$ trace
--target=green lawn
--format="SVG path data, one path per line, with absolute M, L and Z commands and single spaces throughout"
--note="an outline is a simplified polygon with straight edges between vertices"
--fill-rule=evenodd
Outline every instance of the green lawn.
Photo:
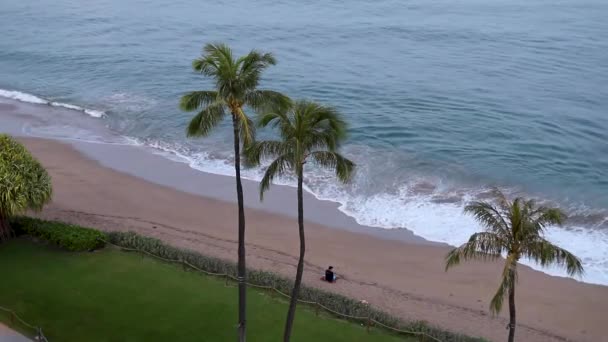
M 91 253 L 71 253 L 44 246 L 22 239 L 18 239 L 0 245 L 0 305 L 14 310 L 27 321 L 40 326 L 50 341 L 232 341 L 236 340 L 236 314 L 237 292 L 236 287 L 226 287 L 224 281 L 205 276 L 134 254 L 108 249 Z M 293 341 L 403 341 L 408 339 L 387 334 L 375 328 L 369 334 L 362 326 L 325 316 L 317 317 L 312 309 L 301 307 L 297 312 Z M 266 292 L 250 290 L 248 300 L 248 339 L 252 341 L 277 341 L 281 339 L 287 303 L 271 296 Z M 8 316 L 0 312 L 0 321 L 9 322 Z

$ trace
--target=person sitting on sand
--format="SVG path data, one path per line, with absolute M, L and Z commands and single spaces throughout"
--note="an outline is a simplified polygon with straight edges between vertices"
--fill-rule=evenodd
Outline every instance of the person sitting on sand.
M 331 283 L 335 282 L 337 278 L 336 274 L 333 271 L 333 266 L 329 266 L 329 268 L 325 271 L 325 275 L 323 279 Z

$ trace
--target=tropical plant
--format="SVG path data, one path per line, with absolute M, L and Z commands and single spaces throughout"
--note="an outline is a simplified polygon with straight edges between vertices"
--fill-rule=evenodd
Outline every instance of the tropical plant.
M 0 242 L 10 238 L 13 234 L 9 221 L 9 218 L 15 215 L 20 214 L 28 210 L 41 210 L 46 203 L 51 199 L 52 191 L 51 178 L 42 166 L 28 151 L 25 147 L 8 135 L 4 134 L 0 134 Z
M 206 44 L 203 49 L 203 53 L 201 57 L 193 61 L 194 70 L 212 79 L 215 83 L 215 90 L 205 90 L 189 92 L 182 97 L 180 103 L 180 108 L 185 111 L 199 111 L 191 120 L 187 129 L 187 137 L 201 137 L 206 136 L 230 113 L 232 119 L 234 148 L 234 156 L 238 210 L 238 245 L 239 341 L 246 341 L 246 271 L 245 248 L 245 222 L 243 194 L 240 171 L 240 156 L 241 142 L 246 146 L 254 140 L 255 130 L 251 120 L 245 113 L 245 109 L 249 108 L 257 111 L 270 108 L 286 106 L 290 100 L 279 92 L 268 90 L 257 89 L 263 71 L 270 66 L 276 64 L 275 58 L 269 53 L 263 53 L 253 50 L 246 55 L 235 59 L 232 50 L 225 44 Z
M 561 225 L 566 218 L 565 214 L 559 209 L 536 205 L 536 201 L 519 197 L 511 201 L 500 191 L 495 189 L 495 204 L 481 201 L 472 202 L 465 207 L 465 212 L 471 215 L 484 227 L 486 231 L 473 234 L 466 243 L 450 251 L 446 257 L 446 271 L 453 266 L 457 265 L 462 261 L 473 259 L 482 260 L 498 260 L 503 254 L 506 258 L 498 290 L 490 302 L 490 309 L 495 315 L 501 311 L 504 297 L 508 295 L 510 317 L 508 341 L 513 342 L 516 324 L 515 295 L 515 287 L 518 276 L 517 266 L 521 256 L 536 262 L 542 266 L 557 265 L 565 268 L 570 276 L 583 275 L 583 268 L 579 259 L 570 252 L 551 243 L 543 237 L 547 225 Z
M 264 192 L 268 190 L 275 177 L 289 174 L 296 175 L 297 181 L 298 225 L 299 229 L 300 251 L 295 281 L 292 291 L 284 332 L 284 341 L 290 340 L 295 315 L 295 311 L 300 290 L 303 272 L 305 249 L 303 194 L 304 167 L 306 163 L 311 162 L 321 167 L 333 170 L 340 181 L 347 182 L 352 174 L 354 167 L 354 163 L 335 152 L 346 135 L 346 124 L 334 108 L 322 105 L 309 101 L 300 100 L 284 111 L 275 111 L 263 115 L 260 120 L 260 126 L 272 126 L 278 128 L 281 137 L 281 141 L 265 141 L 257 142 L 248 147 L 246 151 L 247 161 L 253 165 L 259 165 L 262 159 L 275 158 L 267 168 L 260 184 L 260 199 L 263 199 Z

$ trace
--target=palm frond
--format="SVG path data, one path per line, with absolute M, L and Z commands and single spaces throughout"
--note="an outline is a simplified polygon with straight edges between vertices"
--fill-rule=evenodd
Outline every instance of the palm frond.
M 533 241 L 543 236 L 544 233 L 547 226 L 552 225 L 561 225 L 567 217 L 559 208 L 536 207 L 535 202 L 531 200 L 528 201 L 522 201 L 522 207 L 519 213 L 521 217 L 519 226 L 517 228 L 519 235 L 518 239 L 524 242 L 529 241 Z
M 479 232 L 479 233 L 472 234 L 468 241 L 459 247 L 455 248 L 448 253 L 446 257 L 446 264 L 445 268 L 446 272 L 450 268 L 459 264 L 463 261 L 474 260 L 495 260 L 500 258 L 502 252 L 506 250 L 505 241 L 498 234 L 491 232 Z
M 558 265 L 565 268 L 570 276 L 581 276 L 585 273 L 580 259 L 567 250 L 557 246 L 542 238 L 537 239 L 532 241 L 526 241 L 523 245 L 522 255 L 536 262 L 542 266 Z
M 256 50 L 252 50 L 250 53 L 240 58 L 236 61 L 236 65 L 239 70 L 239 80 L 242 84 L 244 89 L 254 89 L 258 84 L 261 77 L 261 73 L 268 67 L 276 64 L 276 60 L 271 53 L 262 53 Z
M 271 127 L 275 127 L 280 122 L 285 122 L 289 124 L 289 119 L 285 112 L 275 111 L 270 111 L 268 112 L 259 114 L 258 119 L 258 126 L 262 127 L 266 127 L 270 125 Z
M 231 50 L 227 45 L 219 43 L 211 43 L 206 45 L 203 47 L 202 56 L 199 58 L 194 60 L 192 64 L 194 70 L 203 74 L 203 75 L 212 77 L 218 79 L 221 75 L 226 73 L 226 69 L 229 69 L 232 64 Z
M 238 59 L 237 62 L 240 66 L 242 74 L 245 74 L 254 72 L 258 73 L 262 71 L 269 66 L 276 65 L 276 59 L 272 53 L 263 53 L 259 51 L 254 49 L 244 56 Z
M 270 158 L 282 155 L 286 155 L 289 151 L 289 144 L 285 142 L 279 141 L 258 141 L 253 143 L 246 148 L 244 153 L 246 162 L 248 166 L 258 166 L 264 158 L 265 159 Z
M 193 62 L 193 68 L 204 75 L 214 78 L 216 82 L 216 88 L 221 97 L 227 100 L 234 91 L 234 86 L 237 79 L 238 73 L 235 62 L 233 58 L 232 51 L 227 45 L 219 43 L 213 43 L 211 44 L 206 44 L 203 49 L 203 55 Z
M 290 108 L 291 101 L 288 97 L 279 92 L 268 90 L 254 90 L 249 92 L 245 96 L 244 103 L 258 113 L 267 112 L 284 112 Z
M 355 166 L 353 162 L 339 154 L 335 152 L 327 151 L 316 151 L 311 153 L 310 157 L 314 160 L 315 163 L 325 168 L 335 170 L 336 176 L 341 182 L 345 183 L 349 181 L 353 173 Z
M 218 93 L 214 91 L 193 91 L 184 95 L 180 100 L 180 109 L 187 111 L 193 111 L 205 106 L 207 106 L 212 103 L 218 101 Z
M 501 236 L 510 236 L 510 228 L 507 222 L 508 219 L 503 216 L 492 204 L 486 202 L 474 201 L 465 206 L 464 212 L 471 215 L 486 228 L 490 231 L 495 232 L 499 232 Z
M 208 56 L 214 60 L 218 62 L 218 64 L 223 64 L 228 66 L 234 64 L 234 61 L 231 48 L 227 45 L 223 43 L 209 43 L 204 46 L 203 51 L 205 56 Z
M 511 204 L 509 217 L 510 219 L 510 225 L 512 234 L 515 241 L 519 241 L 523 239 L 522 226 L 526 225 L 526 221 L 527 215 L 525 215 L 525 209 L 521 204 L 526 200 L 520 197 L 518 197 L 513 200 Z
M 335 107 L 319 105 L 313 106 L 313 113 L 310 117 L 312 121 L 310 125 L 318 130 L 325 131 L 331 131 L 336 138 L 336 140 L 342 140 L 346 138 L 347 124 L 343 119 L 339 111 Z
M 563 211 L 557 208 L 538 207 L 531 215 L 534 221 L 534 223 L 544 228 L 549 225 L 562 225 L 567 218 L 567 215 Z
M 497 314 L 501 311 L 505 296 L 510 288 L 514 286 L 517 278 L 517 258 L 513 255 L 509 255 L 506 259 L 501 278 L 501 283 L 497 291 L 491 300 L 490 305 L 490 309 L 493 314 Z
M 284 156 L 280 156 L 272 162 L 268 167 L 265 172 L 264 176 L 260 182 L 260 200 L 263 200 L 264 193 L 269 189 L 275 177 L 285 175 L 290 170 L 294 168 L 288 157 Z
M 214 103 L 208 106 L 191 119 L 186 132 L 188 137 L 199 137 L 208 135 L 212 129 L 218 125 L 225 116 L 225 113 L 223 104 L 218 102 L 219 103 Z
M 295 139 L 296 135 L 296 132 L 292 118 L 293 118 L 293 111 L 273 111 L 259 115 L 258 120 L 258 125 L 261 127 L 265 127 L 269 126 L 274 128 L 278 128 L 280 134 L 283 140 Z
M 239 124 L 239 132 L 242 143 L 246 147 L 254 142 L 256 133 L 255 125 L 251 119 L 246 115 L 242 109 L 240 109 L 237 115 L 237 119 Z
M 218 61 L 211 56 L 203 56 L 196 59 L 192 62 L 192 66 L 194 70 L 206 76 L 212 77 L 216 77 L 220 68 Z
M 326 148 L 332 151 L 338 148 L 340 142 L 345 139 L 346 135 L 347 125 L 337 110 L 332 107 L 318 104 L 314 102 L 305 100 L 298 100 L 293 107 L 294 121 L 293 125 L 302 144 L 308 149 L 315 149 Z
M 491 192 L 495 200 L 499 207 L 502 211 L 506 212 L 510 211 L 511 203 L 506 196 L 498 187 L 494 187 Z

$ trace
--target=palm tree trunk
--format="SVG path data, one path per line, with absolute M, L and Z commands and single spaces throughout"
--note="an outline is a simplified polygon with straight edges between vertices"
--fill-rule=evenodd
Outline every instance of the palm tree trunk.
M 295 311 L 302 281 L 304 261 L 305 251 L 305 242 L 303 214 L 303 172 L 301 169 L 298 173 L 298 187 L 297 191 L 298 201 L 298 220 L 300 244 L 300 252 L 295 281 L 291 296 L 284 333 L 283 341 L 286 342 L 290 341 L 295 315 Z
M 238 263 L 237 268 L 239 303 L 239 318 L 238 333 L 240 342 L 246 342 L 246 266 L 245 243 L 245 220 L 244 207 L 243 192 L 240 173 L 240 156 L 239 125 L 237 117 L 234 113 L 232 116 L 233 122 L 234 146 L 234 159 L 236 175 L 236 185 L 238 208 Z
M 511 284 L 509 288 L 509 311 L 510 315 L 509 332 L 508 342 L 513 342 L 514 340 L 516 321 L 515 297 L 515 286 L 514 279 L 512 279 Z

